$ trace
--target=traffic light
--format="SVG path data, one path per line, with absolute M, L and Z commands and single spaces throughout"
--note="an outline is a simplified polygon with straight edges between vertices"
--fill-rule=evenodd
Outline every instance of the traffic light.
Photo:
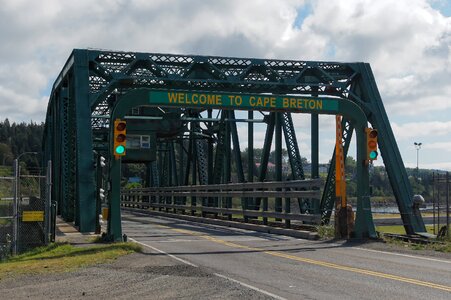
M 126 153 L 126 121 L 118 119 L 117 118 L 114 122 L 114 142 L 113 153 L 117 160 L 120 156 L 124 156 Z
M 378 143 L 377 139 L 378 135 L 378 131 L 375 129 L 369 128 L 365 128 L 366 135 L 367 139 L 367 160 L 371 161 L 376 160 L 377 160 L 378 154 Z

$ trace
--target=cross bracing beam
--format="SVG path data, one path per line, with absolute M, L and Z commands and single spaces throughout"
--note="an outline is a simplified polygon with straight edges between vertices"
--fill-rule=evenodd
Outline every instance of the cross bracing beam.
M 283 129 L 285 140 L 287 147 L 287 151 L 289 156 L 289 160 L 292 173 L 292 177 L 294 180 L 301 179 L 305 179 L 305 177 L 298 145 L 294 127 L 291 114 L 286 112 L 284 113 L 282 118 L 283 124 Z

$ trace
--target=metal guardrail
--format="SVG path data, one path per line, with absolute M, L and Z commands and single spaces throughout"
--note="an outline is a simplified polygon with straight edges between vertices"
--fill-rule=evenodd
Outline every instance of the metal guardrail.
M 320 196 L 319 191 L 219 191 L 206 191 L 208 192 L 200 191 L 163 191 L 159 190 L 161 191 L 147 192 L 152 194 L 152 196 L 171 197 L 261 197 L 276 198 L 274 197 L 283 198 L 315 198 Z M 128 193 L 124 191 L 124 195 L 128 195 Z
M 230 219 L 232 215 L 242 215 L 246 221 L 246 217 L 263 217 L 263 224 L 267 224 L 267 218 L 284 219 L 288 228 L 291 220 L 302 221 L 311 224 L 319 224 L 321 216 L 319 211 L 315 214 L 300 214 L 292 213 L 286 208 L 290 206 L 290 198 L 307 198 L 317 202 L 318 208 L 321 195 L 319 189 L 322 184 L 322 180 L 318 179 L 313 180 L 302 180 L 279 182 L 263 182 L 205 185 L 143 188 L 130 189 L 121 191 L 121 204 L 125 206 L 133 206 L 133 207 L 171 210 L 174 212 L 183 212 L 188 211 L 192 214 L 199 213 L 204 216 L 206 213 L 227 215 Z M 242 198 L 244 202 L 254 198 L 262 198 L 263 204 L 259 210 L 245 209 L 239 209 L 228 207 L 203 206 L 195 201 L 191 205 L 187 205 L 187 197 L 212 198 Z M 285 211 L 268 211 L 268 199 L 285 198 Z
M 323 180 L 319 179 L 314 179 L 310 180 L 299 180 L 276 182 L 278 181 L 268 182 L 261 182 L 239 183 L 222 184 L 202 185 L 182 186 L 164 187 L 160 187 L 140 188 L 130 189 L 130 191 L 154 192 L 159 191 L 218 191 L 251 190 L 255 190 L 284 189 L 304 189 L 302 188 L 308 189 L 317 188 L 322 186 Z M 129 191 L 124 189 L 120 192 L 124 192 Z

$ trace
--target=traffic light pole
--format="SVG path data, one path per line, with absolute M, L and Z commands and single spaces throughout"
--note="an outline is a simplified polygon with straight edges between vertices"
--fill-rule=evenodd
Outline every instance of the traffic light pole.
M 121 159 L 112 158 L 111 162 L 110 175 L 110 180 L 111 184 L 110 186 L 109 197 L 108 230 L 108 239 L 114 241 L 122 241 L 121 213 L 120 210 L 120 188 L 121 184 L 120 180 L 121 176 Z
M 377 237 L 372 216 L 370 202 L 369 179 L 369 165 L 367 161 L 367 138 L 365 130 L 366 126 L 356 126 L 355 128 L 357 140 L 357 193 L 358 197 L 357 202 L 357 208 L 354 234 L 356 238 L 375 238 Z

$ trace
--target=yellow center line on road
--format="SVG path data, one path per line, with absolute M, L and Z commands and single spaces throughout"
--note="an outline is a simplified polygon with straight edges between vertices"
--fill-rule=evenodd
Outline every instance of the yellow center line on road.
M 405 277 L 374 271 L 331 263 L 297 256 L 291 255 L 277 251 L 273 251 L 242 245 L 227 241 L 204 234 L 189 230 L 173 228 L 165 225 L 155 224 L 160 227 L 169 229 L 181 233 L 202 238 L 216 243 L 235 248 L 239 248 L 259 252 L 278 257 L 300 262 L 346 271 L 382 278 L 388 279 L 436 289 L 451 292 L 451 286 L 447 286 Z

